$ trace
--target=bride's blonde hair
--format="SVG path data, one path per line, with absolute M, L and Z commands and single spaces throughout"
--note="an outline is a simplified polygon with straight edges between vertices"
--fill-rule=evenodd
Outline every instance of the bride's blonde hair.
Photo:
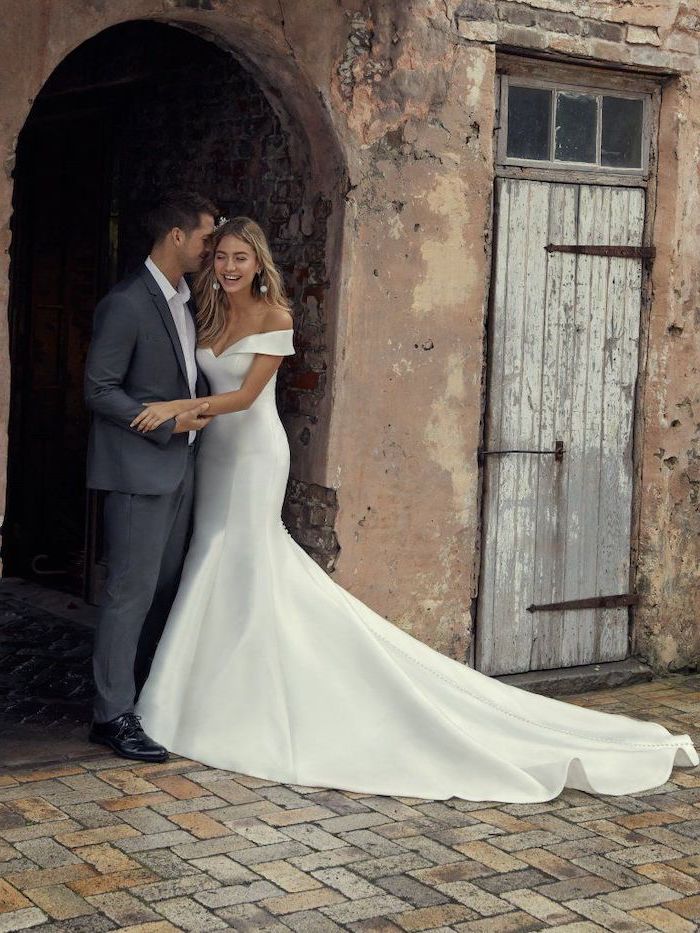
M 256 274 L 252 283 L 252 293 L 270 306 L 283 308 L 291 313 L 290 303 L 286 296 L 281 276 L 274 263 L 266 237 L 261 227 L 249 217 L 237 216 L 217 227 L 214 232 L 211 258 L 196 277 L 193 287 L 197 308 L 197 334 L 199 346 L 211 346 L 225 330 L 228 318 L 228 303 L 224 290 L 213 288 L 217 282 L 214 270 L 214 257 L 219 244 L 224 237 L 233 235 L 247 243 L 253 250 L 262 270 L 261 274 Z M 260 292 L 260 285 L 267 285 L 267 293 Z

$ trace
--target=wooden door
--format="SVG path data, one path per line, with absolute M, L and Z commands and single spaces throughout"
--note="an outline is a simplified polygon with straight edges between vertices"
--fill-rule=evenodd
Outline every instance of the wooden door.
M 641 246 L 646 196 L 640 188 L 498 179 L 495 273 L 489 336 L 488 393 L 483 458 L 484 492 L 482 560 L 477 622 L 476 667 L 486 674 L 502 674 L 623 659 L 628 652 L 628 611 L 627 607 L 527 611 L 532 606 L 629 593 L 634 395 L 637 373 L 642 274 L 642 259 L 548 251 L 547 245 Z
M 105 198 L 105 176 L 108 147 L 105 118 L 94 110 L 38 119 L 23 132 L 18 159 L 18 193 L 14 221 L 12 325 L 12 363 L 13 367 L 7 534 L 3 549 L 6 572 L 39 580 L 81 594 L 84 588 L 87 565 L 94 562 L 95 554 L 86 554 L 86 520 L 85 459 L 89 421 L 83 398 L 83 369 L 91 332 L 93 309 L 103 284 L 108 205 Z

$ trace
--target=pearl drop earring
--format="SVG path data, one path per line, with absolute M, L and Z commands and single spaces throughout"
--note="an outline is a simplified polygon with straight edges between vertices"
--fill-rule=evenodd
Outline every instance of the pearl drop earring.
M 261 270 L 258 274 L 259 282 L 260 280 L 259 289 L 260 293 L 264 295 L 268 292 L 268 286 L 262 283 L 262 278 L 264 274 L 264 270 Z
M 217 291 L 220 289 L 220 284 L 217 280 L 212 283 L 212 290 Z

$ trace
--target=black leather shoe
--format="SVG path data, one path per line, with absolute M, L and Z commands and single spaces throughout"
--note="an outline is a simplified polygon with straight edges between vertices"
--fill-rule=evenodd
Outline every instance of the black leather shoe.
M 89 734 L 89 741 L 107 746 L 122 757 L 135 760 L 151 762 L 162 762 L 167 760 L 169 756 L 166 749 L 149 738 L 142 729 L 140 722 L 140 717 L 132 712 L 127 712 L 105 723 L 92 723 Z

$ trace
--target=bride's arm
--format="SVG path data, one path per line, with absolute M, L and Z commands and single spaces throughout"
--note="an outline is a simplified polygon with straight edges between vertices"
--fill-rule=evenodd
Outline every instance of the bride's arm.
M 246 410 L 251 406 L 278 369 L 284 357 L 265 354 L 256 354 L 240 388 L 234 391 L 186 400 L 179 400 L 169 403 L 153 403 L 145 406 L 143 410 L 131 424 L 143 433 L 156 429 L 168 417 L 172 417 L 165 406 L 184 407 L 190 408 L 194 405 L 199 406 L 207 404 L 206 417 Z

